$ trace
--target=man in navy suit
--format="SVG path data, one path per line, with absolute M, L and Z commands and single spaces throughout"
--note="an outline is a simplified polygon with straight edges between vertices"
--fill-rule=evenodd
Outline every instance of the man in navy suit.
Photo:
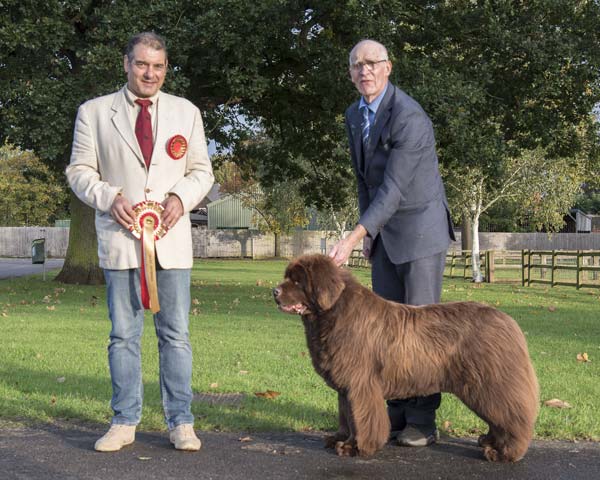
M 440 301 L 446 251 L 454 235 L 443 184 L 439 172 L 432 124 L 426 113 L 414 99 L 388 81 L 392 66 L 385 47 L 374 40 L 362 40 L 352 50 L 349 58 L 351 79 L 361 96 L 360 100 L 351 105 L 346 112 L 346 124 L 352 161 L 357 179 L 360 215 L 356 228 L 333 247 L 329 254 L 339 266 L 345 263 L 358 242 L 363 241 L 363 254 L 371 260 L 373 290 L 386 299 L 406 304 L 417 305 L 436 303 Z M 403 446 L 428 446 L 438 438 L 434 414 L 441 401 L 441 393 L 423 397 L 388 400 L 388 410 L 392 427 L 392 434 Z

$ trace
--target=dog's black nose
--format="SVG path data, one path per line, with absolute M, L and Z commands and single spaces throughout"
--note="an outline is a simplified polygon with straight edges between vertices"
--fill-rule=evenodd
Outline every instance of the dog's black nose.
M 273 288 L 272 292 L 274 297 L 276 298 L 280 295 L 281 291 L 281 288 L 277 287 L 275 288 Z

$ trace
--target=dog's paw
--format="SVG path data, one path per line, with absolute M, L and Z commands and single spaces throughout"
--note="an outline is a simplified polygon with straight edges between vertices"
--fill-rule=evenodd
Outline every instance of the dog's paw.
M 338 441 L 335 446 L 335 449 L 338 456 L 347 456 L 352 457 L 358 455 L 358 450 L 355 444 L 343 441 Z
M 335 448 L 338 442 L 350 442 L 348 433 L 342 432 L 337 432 L 332 435 L 326 435 L 324 438 L 324 444 L 325 448 L 331 449 Z
M 493 462 L 498 462 L 500 459 L 499 453 L 496 449 L 491 446 L 485 444 L 484 449 L 484 456 L 488 461 Z
M 357 450 L 360 457 L 370 457 L 374 455 L 376 451 L 376 449 L 374 448 L 361 448 Z

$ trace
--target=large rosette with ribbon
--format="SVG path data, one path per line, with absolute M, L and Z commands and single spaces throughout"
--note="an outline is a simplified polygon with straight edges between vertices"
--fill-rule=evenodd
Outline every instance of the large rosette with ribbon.
M 133 206 L 135 217 L 135 221 L 129 228 L 132 234 L 141 241 L 142 256 L 141 278 L 140 278 L 142 302 L 145 309 L 150 309 L 152 313 L 156 313 L 160 311 L 156 274 L 156 265 L 155 242 L 164 236 L 168 230 L 163 224 L 161 220 L 161 216 L 164 208 L 160 203 L 150 200 L 139 202 Z

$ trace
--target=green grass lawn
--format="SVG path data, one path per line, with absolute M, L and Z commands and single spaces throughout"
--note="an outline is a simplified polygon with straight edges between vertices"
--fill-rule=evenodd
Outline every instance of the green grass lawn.
M 193 272 L 192 296 L 193 300 L 190 328 L 194 359 L 193 389 L 195 393 L 211 394 L 238 393 L 245 395 L 240 405 L 211 405 L 194 401 L 193 408 L 199 429 L 302 431 L 336 429 L 337 395 L 314 373 L 306 347 L 301 321 L 298 317 L 278 312 L 271 297 L 271 288 L 281 280 L 286 261 L 231 261 L 203 260 L 196 262 Z M 3 333 L 0 355 L 0 422 L 50 422 L 57 419 L 105 425 L 112 415 L 109 406 L 111 391 L 106 350 L 110 325 L 106 312 L 104 287 L 64 285 L 34 277 L 0 281 L 0 323 Z M 568 402 L 573 408 L 559 409 L 541 406 L 536 431 L 537 438 L 600 440 L 600 290 L 499 284 L 476 285 L 457 279 L 444 282 L 443 301 L 474 300 L 494 305 L 513 316 L 524 330 L 540 383 L 542 401 L 556 398 Z M 147 313 L 143 343 L 143 363 L 145 398 L 141 428 L 147 430 L 164 429 L 158 382 L 158 356 L 152 318 Z M 484 430 L 484 424 L 452 395 L 445 394 L 438 416 L 439 427 L 454 435 L 476 435 Z M 368 269 L 354 269 L 354 273 L 366 284 L 370 283 Z M 275 398 L 267 399 L 254 395 L 269 390 L 279 392 Z M 577 362 L 577 354 L 588 353 L 589 362 Z

